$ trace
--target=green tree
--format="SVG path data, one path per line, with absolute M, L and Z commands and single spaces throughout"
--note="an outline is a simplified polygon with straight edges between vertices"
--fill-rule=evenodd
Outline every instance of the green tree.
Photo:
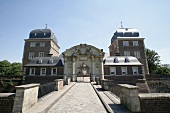
M 0 75 L 9 75 L 10 73 L 10 69 L 11 63 L 6 60 L 2 60 L 4 61 L 0 61 Z
M 166 67 L 161 67 L 161 66 L 157 68 L 156 73 L 157 74 L 170 74 L 170 68 Z
M 146 49 L 147 60 L 148 62 L 149 71 L 151 74 L 155 74 L 157 69 L 160 64 L 160 57 L 156 51 L 154 50 Z
M 11 75 L 21 75 L 21 65 L 22 67 L 21 63 L 19 63 L 15 62 L 11 64 L 10 76 Z
M 0 61 L 0 75 L 21 75 L 21 63 L 15 63 L 17 62 L 11 63 L 9 61 L 5 60 L 2 61 Z

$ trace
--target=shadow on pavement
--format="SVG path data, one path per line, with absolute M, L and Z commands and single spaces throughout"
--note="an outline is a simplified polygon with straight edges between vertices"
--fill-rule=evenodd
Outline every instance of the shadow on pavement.
M 115 112 L 113 113 L 133 113 L 131 112 L 124 106 L 120 104 L 109 104 L 110 108 Z

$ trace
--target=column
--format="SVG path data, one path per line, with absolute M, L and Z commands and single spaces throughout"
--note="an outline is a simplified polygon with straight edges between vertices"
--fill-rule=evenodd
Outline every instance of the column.
M 94 83 L 95 79 L 95 59 L 93 55 L 92 58 L 92 73 L 91 77 L 92 77 L 91 79 Z
M 104 71 L 103 62 L 103 58 L 100 58 L 101 62 L 101 80 L 104 79 Z
M 72 81 L 75 82 L 76 81 L 75 68 L 75 58 L 73 56 L 73 72 Z
M 67 74 L 67 58 L 65 56 L 64 61 L 64 74 L 63 78 L 64 80 L 64 84 L 66 84 L 68 75 Z

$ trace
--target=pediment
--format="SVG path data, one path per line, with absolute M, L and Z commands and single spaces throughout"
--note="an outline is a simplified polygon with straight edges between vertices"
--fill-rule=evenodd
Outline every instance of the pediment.
M 85 44 L 82 44 L 74 46 L 69 49 L 67 49 L 64 53 L 63 51 L 63 56 L 104 56 L 104 52 L 102 50 L 90 45 Z

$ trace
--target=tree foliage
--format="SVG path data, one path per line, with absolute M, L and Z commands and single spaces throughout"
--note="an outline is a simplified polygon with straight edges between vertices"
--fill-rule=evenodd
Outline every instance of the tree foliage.
M 13 62 L 15 63 L 10 63 L 9 61 L 5 60 L 1 61 L 0 62 L 0 75 L 21 75 L 21 63 Z
M 162 66 L 160 65 L 161 63 L 160 56 L 158 54 L 155 50 L 151 50 L 146 48 L 146 52 L 148 64 L 150 74 L 170 74 L 170 68 L 169 67 L 165 65 L 166 66 Z

